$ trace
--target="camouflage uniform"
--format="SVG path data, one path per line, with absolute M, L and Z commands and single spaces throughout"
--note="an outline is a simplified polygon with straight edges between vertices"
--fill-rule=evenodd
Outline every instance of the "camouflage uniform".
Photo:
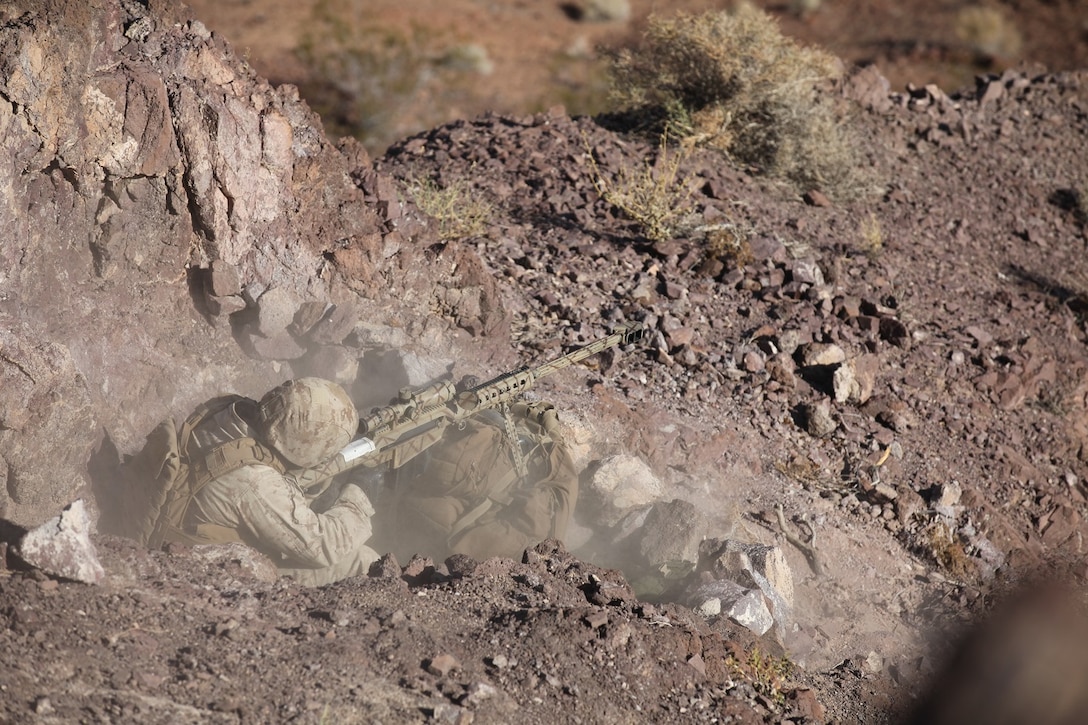
M 184 529 L 212 540 L 240 540 L 272 558 L 281 572 L 307 585 L 321 585 L 366 572 L 379 555 L 364 543 L 371 537 L 373 509 L 365 493 L 355 485 L 345 485 L 335 503 L 321 514 L 311 509 L 305 494 L 292 477 L 268 465 L 249 464 L 212 480 L 197 493 L 185 516 Z M 188 451 L 191 460 L 229 440 L 250 437 L 272 448 L 288 468 L 307 468 L 328 459 L 350 441 L 357 429 L 357 414 L 345 391 L 331 383 L 313 378 L 304 378 L 283 384 L 266 395 L 259 404 L 249 400 L 236 403 L 209 418 L 193 431 Z

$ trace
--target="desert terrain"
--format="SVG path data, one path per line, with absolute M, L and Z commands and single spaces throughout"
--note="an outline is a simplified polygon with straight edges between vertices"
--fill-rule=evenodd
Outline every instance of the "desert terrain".
M 719 9 L 719 3 L 624 3 L 268 1 L 170 4 L 57 1 L 2 9 L 5 183 L 2 370 L 6 561 L 0 580 L 2 722 L 875 722 L 993 720 L 997 710 L 1016 722 L 1069 722 L 1088 694 L 1088 662 L 1067 644 L 1084 630 L 1078 590 L 1083 587 L 1088 477 L 1088 209 L 1088 15 L 1078 2 L 994 4 L 1006 21 L 984 47 L 965 30 L 964 4 L 816 2 L 810 10 L 769 4 L 786 35 L 824 47 L 844 62 L 844 76 L 819 91 L 848 108 L 862 184 L 843 199 L 788 183 L 706 147 L 675 151 L 609 117 L 606 51 L 636 45 L 651 11 Z M 517 561 L 384 561 L 371 575 L 312 590 L 272 577 L 269 563 L 242 547 L 144 549 L 96 529 L 97 497 L 117 456 L 136 451 L 153 424 L 225 389 L 255 396 L 289 374 L 349 374 L 360 406 L 392 396 L 398 383 L 367 375 L 389 360 L 484 376 L 551 359 L 628 321 L 646 325 L 647 341 L 545 379 L 534 393 L 558 405 L 584 472 L 575 529 L 564 543 L 546 541 Z M 764 635 L 707 611 L 665 572 L 670 553 L 725 539 L 778 548 L 792 575 L 789 613 Z M 20 538 L 77 498 L 87 502 L 100 574 L 83 583 L 18 557 Z M 602 192 L 602 182 L 669 166 L 686 189 L 684 232 L 656 238 Z M 617 458 L 640 463 L 650 482 L 607 490 L 601 471 Z M 425 182 L 460 192 L 450 221 L 426 211 Z M 274 289 L 288 290 L 295 327 L 268 327 Z M 307 301 L 343 312 L 298 332 Z M 987 663 L 1011 675 L 1001 690 L 986 689 Z M 624 509 L 608 492 L 644 496 Z

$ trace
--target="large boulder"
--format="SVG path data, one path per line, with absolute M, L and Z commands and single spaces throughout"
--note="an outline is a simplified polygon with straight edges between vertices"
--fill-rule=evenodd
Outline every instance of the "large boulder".
M 60 344 L 39 340 L 39 334 L 0 311 L 0 396 L 4 400 L 0 410 L 0 481 L 7 496 L 0 497 L 0 516 L 19 525 L 35 525 L 45 518 L 45 512 L 59 510 L 84 483 L 83 472 L 92 447 L 96 421 L 83 376 L 78 372 L 67 348 Z

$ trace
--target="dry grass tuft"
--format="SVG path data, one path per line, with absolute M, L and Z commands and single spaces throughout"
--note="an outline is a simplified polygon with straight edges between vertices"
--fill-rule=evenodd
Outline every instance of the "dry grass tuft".
M 461 180 L 454 181 L 442 188 L 431 178 L 417 178 L 409 183 L 408 190 L 419 209 L 438 222 L 438 234 L 445 239 L 458 239 L 482 236 L 493 218 L 493 206 L 474 192 L 468 182 Z
M 868 257 L 875 257 L 879 255 L 883 248 L 884 244 L 884 239 L 883 230 L 879 220 L 874 213 L 870 213 L 868 216 L 863 218 L 859 224 L 859 232 L 861 249 Z
M 937 522 L 932 525 L 928 531 L 928 548 L 937 563 L 944 571 L 955 579 L 960 580 L 967 578 L 976 570 L 962 543 L 943 523 Z
M 840 198 L 856 195 L 861 187 L 859 155 L 843 121 L 843 111 L 831 96 L 818 87 L 841 75 L 841 64 L 834 57 L 818 49 L 806 48 L 783 36 L 771 16 L 744 3 L 732 13 L 712 12 L 697 16 L 681 14 L 668 19 L 652 18 L 640 49 L 621 51 L 612 62 L 613 97 L 618 106 L 646 118 L 649 125 L 723 150 L 739 162 L 764 173 L 789 179 L 801 190 L 819 189 Z
M 662 241 L 676 236 L 682 232 L 693 212 L 692 196 L 695 190 L 693 182 L 681 173 L 681 167 L 690 155 L 690 146 L 671 147 L 665 132 L 660 139 L 658 153 L 653 161 L 647 160 L 638 170 L 622 167 L 614 177 L 608 178 L 602 172 L 586 139 L 585 144 L 594 186 L 599 196 L 638 224 L 644 236 L 651 241 Z

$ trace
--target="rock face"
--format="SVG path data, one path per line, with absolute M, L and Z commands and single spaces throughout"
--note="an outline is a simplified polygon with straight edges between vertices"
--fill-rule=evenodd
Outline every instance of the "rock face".
M 155 422 L 222 392 L 258 394 L 289 375 L 315 367 L 350 377 L 360 349 L 339 350 L 357 321 L 391 306 L 402 310 L 410 333 L 420 311 L 439 298 L 448 322 L 481 334 L 503 322 L 492 283 L 468 250 L 447 244 L 438 255 L 449 257 L 432 270 L 418 250 L 433 241 L 412 210 L 396 200 L 396 184 L 369 169 L 367 153 L 350 141 L 334 147 L 324 136 L 319 122 L 291 87 L 272 88 L 199 22 L 179 18 L 171 3 L 48 0 L 5 5 L 0 17 L 0 208 L 0 319 L 0 457 L 7 488 L 0 498 L 0 516 L 32 526 L 56 513 L 82 483 L 89 452 L 107 434 L 122 452 L 132 452 Z M 336 326 L 341 335 L 308 337 L 317 324 L 345 309 L 356 310 L 356 320 Z M 468 275 L 473 292 L 462 305 L 447 293 Z
M 82 482 L 79 461 L 85 461 L 90 453 L 96 421 L 84 378 L 77 370 L 70 354 L 63 345 L 36 340 L 27 325 L 0 312 L 0 398 L 4 399 L 0 412 L 0 478 L 7 496 L 0 498 L 0 516 L 18 523 L 34 520 L 41 511 L 56 509 L 63 505 Z

